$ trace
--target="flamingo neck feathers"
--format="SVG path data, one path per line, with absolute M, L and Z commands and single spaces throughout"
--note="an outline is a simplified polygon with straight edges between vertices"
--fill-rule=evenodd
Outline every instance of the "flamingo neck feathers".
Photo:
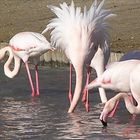
M 9 55 L 8 59 L 4 65 L 4 72 L 7 77 L 12 78 L 18 74 L 20 67 L 20 58 L 14 55 L 11 47 L 9 46 L 5 47 L 0 50 L 0 59 L 1 61 L 4 57 L 7 51 L 9 54 Z M 14 60 L 14 68 L 12 71 L 10 68 L 10 63 L 11 65 L 13 58 Z
M 57 17 L 51 20 L 50 23 L 51 24 L 48 24 L 46 28 L 42 33 L 44 33 L 48 30 L 51 30 L 52 28 L 51 37 L 51 42 L 53 46 L 58 47 L 63 45 L 64 46 L 68 46 L 69 40 L 70 39 L 71 39 L 73 43 L 75 39 L 80 33 L 78 32 L 82 30 L 79 29 L 81 28 L 80 23 L 82 21 L 82 17 L 81 8 L 79 7 L 75 8 L 73 1 L 69 7 L 65 2 L 62 4 L 60 4 L 60 8 L 55 6 L 48 6 L 48 7 Z
M 115 96 L 115 101 L 120 100 L 118 99 L 123 98 L 124 99 L 127 110 L 132 114 L 139 114 L 140 112 L 140 106 L 138 102 L 137 101 L 138 105 L 136 106 L 134 106 L 130 99 L 128 94 L 126 93 L 119 93 L 119 94 Z
M 90 38 L 90 42 L 93 42 L 93 45 L 96 47 L 100 46 L 99 47 L 104 50 L 108 49 L 109 37 L 108 30 L 110 27 L 108 23 L 105 21 L 109 18 L 114 16 L 114 14 L 112 14 L 110 10 L 107 10 L 103 9 L 103 7 L 105 0 L 102 0 L 100 4 L 97 4 L 97 0 L 95 0 L 91 6 L 89 10 L 85 10 L 87 9 L 85 7 L 84 14 L 84 18 L 88 28 L 89 38 Z
M 113 16 L 109 10 L 106 10 L 102 9 L 105 0 L 103 0 L 98 6 L 97 4 L 97 0 L 95 0 L 89 9 L 88 11 L 85 5 L 84 10 L 82 13 L 80 7 L 75 7 L 73 0 L 70 6 L 68 6 L 65 2 L 62 4 L 60 4 L 60 8 L 55 6 L 48 6 L 48 7 L 57 17 L 51 20 L 49 24 L 48 24 L 46 28 L 42 33 L 42 34 L 48 31 L 48 30 L 52 30 L 51 33 L 51 39 L 52 45 L 54 45 L 57 47 L 63 44 L 65 46 L 69 46 L 65 44 L 67 44 L 69 39 L 72 41 L 72 37 L 74 40 L 76 35 L 77 36 L 79 40 L 80 37 L 81 46 L 85 47 L 85 46 L 90 48 L 91 42 L 92 42 L 98 46 L 98 44 L 102 47 L 106 47 L 106 45 L 104 45 L 105 41 L 109 42 L 108 41 L 109 36 L 107 31 L 109 26 L 106 22 L 106 18 L 107 19 Z

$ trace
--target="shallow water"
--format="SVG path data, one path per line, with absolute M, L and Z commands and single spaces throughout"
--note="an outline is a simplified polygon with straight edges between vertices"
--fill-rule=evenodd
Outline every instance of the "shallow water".
M 99 97 L 97 91 L 90 94 L 90 111 L 88 114 L 80 101 L 77 108 L 74 113 L 70 114 L 67 113 L 69 103 L 67 95 L 68 89 L 68 78 L 69 74 L 68 72 L 68 68 L 60 68 L 56 69 L 46 68 L 40 68 L 39 72 L 40 74 L 40 89 L 41 95 L 38 97 L 31 97 L 30 86 L 28 82 L 27 75 L 24 69 L 20 71 L 19 75 L 13 79 L 9 79 L 4 76 L 2 68 L 2 65 L 0 65 L 0 139 L 5 140 L 9 140 L 13 139 L 16 140 L 20 139 L 41 140 L 57 140 L 67 139 L 106 140 L 113 140 L 136 139 L 140 139 L 140 116 L 136 116 L 134 120 L 132 117 L 126 110 L 123 103 L 120 104 L 119 109 L 114 117 L 109 119 L 108 126 L 107 128 L 103 128 L 101 123 L 99 119 L 100 112 L 102 111 L 102 107 L 99 103 Z

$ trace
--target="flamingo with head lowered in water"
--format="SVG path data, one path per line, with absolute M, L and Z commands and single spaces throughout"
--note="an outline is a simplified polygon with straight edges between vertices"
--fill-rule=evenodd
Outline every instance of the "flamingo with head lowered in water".
M 41 55 L 49 50 L 53 50 L 53 49 L 50 45 L 50 44 L 43 35 L 38 33 L 32 32 L 22 32 L 17 34 L 10 39 L 9 45 L 1 49 L 0 50 L 0 60 L 2 60 L 7 52 L 9 52 L 9 57 L 5 64 L 4 65 L 4 69 L 5 75 L 9 77 L 10 78 L 12 78 L 18 74 L 20 67 L 21 63 L 21 59 L 25 64 L 26 68 L 28 74 L 29 80 L 31 86 L 32 92 L 32 96 L 39 95 L 39 86 L 38 69 L 37 65 L 38 67 L 39 58 Z M 36 92 L 35 90 L 30 72 L 28 64 L 29 57 L 31 59 L 35 65 L 36 86 Z M 10 68 L 10 63 L 11 65 L 13 58 L 14 60 L 14 67 L 12 71 Z
M 140 60 L 132 59 L 130 60 L 123 61 L 117 62 L 115 62 L 109 65 L 102 75 L 100 76 L 89 84 L 86 88 L 91 89 L 97 87 L 102 87 L 102 88 L 114 90 L 118 92 L 118 94 L 106 102 L 105 106 L 100 116 L 100 120 L 101 120 L 104 126 L 107 126 L 107 120 L 108 116 L 110 113 L 114 108 L 117 102 L 122 98 L 124 99 L 127 110 L 132 114 L 140 114 L 140 87 L 139 89 L 140 81 L 139 75 L 140 69 Z M 133 97 L 137 103 L 137 106 L 134 105 L 132 100 L 129 95 L 133 96 Z
M 57 17 L 52 19 L 45 29 L 42 33 L 44 33 L 49 30 L 53 30 L 51 32 L 51 41 L 52 45 L 63 50 L 73 66 L 75 70 L 76 74 L 76 83 L 74 93 L 72 99 L 71 90 L 70 88 L 70 93 L 70 97 L 69 95 L 71 102 L 70 107 L 68 111 L 70 113 L 74 111 L 75 107 L 76 107 L 80 97 L 82 89 L 83 75 L 83 68 L 91 66 L 92 67 L 97 71 L 97 73 L 98 77 L 104 70 L 104 57 L 108 58 L 109 50 L 109 44 L 108 27 L 109 27 L 107 23 L 106 22 L 107 19 L 113 16 L 109 10 L 102 9 L 104 2 L 104 0 L 98 5 L 96 0 L 95 0 L 89 9 L 88 11 L 85 5 L 84 10 L 82 13 L 80 7 L 75 7 L 73 0 L 70 5 L 68 5 L 64 2 L 63 4 L 60 4 L 60 7 L 52 6 L 48 6 L 49 8 Z M 100 95 L 102 102 L 106 102 L 107 100 L 106 95 L 103 89 L 102 90 Z M 94 62 L 92 62 L 93 59 Z

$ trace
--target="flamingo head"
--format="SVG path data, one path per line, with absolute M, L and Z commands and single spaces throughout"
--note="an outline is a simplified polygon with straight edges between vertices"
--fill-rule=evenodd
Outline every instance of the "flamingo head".
M 112 117 L 114 114 L 114 110 L 116 110 L 118 104 L 118 100 L 116 100 L 112 98 L 113 99 L 111 99 L 108 101 L 106 103 L 102 112 L 100 116 L 100 120 L 102 123 L 105 128 L 107 125 L 107 121 L 108 117 Z
M 107 110 L 103 110 L 100 116 L 100 120 L 105 128 L 106 126 L 107 128 L 107 122 L 108 114 L 109 114 Z

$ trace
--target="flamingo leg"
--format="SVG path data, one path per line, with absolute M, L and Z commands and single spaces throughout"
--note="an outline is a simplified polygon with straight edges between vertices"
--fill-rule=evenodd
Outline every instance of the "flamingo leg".
M 36 83 L 36 94 L 38 97 L 40 93 L 39 88 L 39 82 L 38 69 L 38 65 L 35 65 L 35 71 Z
M 82 100 L 85 105 L 87 113 L 88 111 L 89 113 L 89 100 L 88 89 L 86 88 L 84 88 Z M 86 86 L 85 87 L 87 87 L 87 84 L 88 86 L 90 79 L 91 69 L 89 66 L 87 69 L 87 75 Z
M 27 71 L 28 76 L 31 87 L 32 91 L 32 96 L 35 96 L 35 90 L 33 84 L 32 78 L 31 75 L 28 64 L 29 63 L 25 62 L 25 66 Z
M 69 82 L 69 91 L 68 95 L 70 103 L 71 103 L 72 99 L 72 95 L 73 97 L 72 92 L 72 64 L 70 64 L 70 69 Z

